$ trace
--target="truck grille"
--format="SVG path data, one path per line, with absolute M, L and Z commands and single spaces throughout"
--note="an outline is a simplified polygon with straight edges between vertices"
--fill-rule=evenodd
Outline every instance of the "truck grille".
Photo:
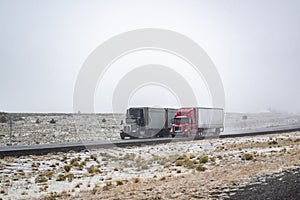
M 178 126 L 175 126 L 174 129 L 175 132 L 181 132 L 182 131 L 182 127 Z
M 126 133 L 130 132 L 130 126 L 124 126 L 124 132 L 128 132 Z

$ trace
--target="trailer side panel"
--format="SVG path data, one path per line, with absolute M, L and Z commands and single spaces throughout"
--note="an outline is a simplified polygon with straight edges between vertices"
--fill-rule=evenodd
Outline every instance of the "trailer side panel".
M 224 111 L 223 109 L 207 108 L 196 108 L 197 116 L 197 124 L 198 128 L 223 128 L 224 115 Z

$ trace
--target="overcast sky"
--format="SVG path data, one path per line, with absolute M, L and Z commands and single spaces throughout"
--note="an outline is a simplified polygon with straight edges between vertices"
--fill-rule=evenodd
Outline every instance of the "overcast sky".
M 171 30 L 185 35 L 196 42 L 205 50 L 216 66 L 223 82 L 226 98 L 226 110 L 238 112 L 258 112 L 270 109 L 291 112 L 300 112 L 300 1 L 282 0 L 283 1 L 269 0 L 257 1 L 253 0 L 233 1 L 228 0 L 218 1 L 179 0 L 165 1 L 135 1 L 131 0 L 113 1 L 85 1 L 67 0 L 61 1 L 49 0 L 18 0 L 0 0 L 0 111 L 17 112 L 73 112 L 73 93 L 76 79 L 81 67 L 91 52 L 105 41 L 114 36 L 124 32 L 141 28 L 159 28 Z M 176 98 L 162 88 L 156 86 L 138 91 L 128 101 L 130 105 L 155 104 L 176 105 Z M 124 60 L 122 64 L 135 65 L 136 60 L 143 60 L 146 55 L 138 54 Z M 96 104 L 97 112 L 109 112 L 107 102 L 100 99 Z M 108 89 L 95 94 L 96 99 L 112 90 L 112 86 L 106 85 Z M 153 95 L 158 91 L 162 94 L 161 98 Z M 154 63 L 159 64 L 159 55 L 152 54 L 158 58 Z M 108 78 L 113 79 L 112 73 Z M 200 99 L 201 94 L 197 94 Z

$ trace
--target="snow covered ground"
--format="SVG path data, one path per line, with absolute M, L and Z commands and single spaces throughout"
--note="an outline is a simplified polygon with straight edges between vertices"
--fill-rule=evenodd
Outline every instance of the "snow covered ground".
M 4 114 L 0 113 L 0 117 L 12 118 L 13 122 L 12 145 L 29 145 L 45 143 L 74 142 L 85 141 L 112 140 L 120 139 L 119 133 L 122 128 L 121 121 L 125 119 L 123 114 L 43 114 L 28 114 L 24 113 Z M 225 131 L 231 132 L 229 131 L 243 130 L 279 126 L 285 125 L 300 124 L 300 115 L 285 114 L 279 113 L 225 113 Z M 0 146 L 5 146 L 10 142 L 9 131 L 9 127 L 8 123 L 0 123 Z M 49 123 L 53 119 L 56 123 Z
M 263 113 L 226 113 L 225 116 L 225 130 L 231 132 L 229 131 L 240 130 L 245 130 L 261 128 L 275 127 L 280 126 L 291 125 L 300 124 L 300 115 L 291 114 L 285 113 L 279 113 L 265 112 Z
M 257 180 L 254 178 L 281 171 L 285 169 L 300 166 L 300 132 L 276 134 L 262 136 L 206 140 L 163 144 L 151 146 L 120 148 L 100 149 L 80 152 L 58 153 L 41 156 L 25 156 L 17 158 L 9 157 L 0 160 L 0 199 L 51 199 L 55 198 L 68 199 L 79 198 L 88 199 L 92 198 L 113 199 L 116 195 L 123 199 L 159 198 L 166 199 L 192 199 L 198 196 L 205 199 L 222 198 L 230 188 L 234 191 L 238 187 Z M 119 133 L 122 128 L 121 121 L 125 119 L 123 114 L 6 114 L 0 113 L 0 121 L 2 116 L 13 119 L 12 145 L 29 145 L 45 143 L 75 142 L 82 141 L 113 140 L 119 139 Z M 300 124 L 300 115 L 274 113 L 258 113 L 254 114 L 236 113 L 225 113 L 225 131 L 245 130 L 286 125 Z M 6 146 L 9 142 L 9 127 L 7 122 L 0 124 L 0 146 Z M 54 123 L 50 123 L 53 118 Z M 197 192 L 201 190 L 201 195 Z
M 120 121 L 124 119 L 124 115 L 118 114 L 8 114 L 7 118 L 11 117 L 13 121 L 12 145 L 30 145 L 46 143 L 74 142 L 85 141 L 93 141 L 105 139 L 119 139 L 119 133 L 122 128 Z M 4 146 L 8 144 L 10 140 L 9 135 L 9 123 L 0 123 L 0 146 Z M 49 123 L 53 119 L 56 123 Z
M 211 139 L 196 141 L 172 143 L 149 146 L 120 148 L 116 147 L 107 149 L 97 149 L 89 151 L 62 153 L 55 153 L 42 156 L 23 156 L 18 158 L 8 157 L 0 160 L 0 172 L 1 176 L 0 185 L 0 199 L 75 199 L 114 199 L 118 198 L 125 199 L 159 198 L 166 199 L 192 199 L 197 197 L 206 199 L 221 198 L 228 195 L 227 190 L 235 192 L 236 188 L 252 182 L 263 181 L 263 175 L 270 174 L 294 167 L 300 166 L 300 132 L 287 133 L 248 137 L 220 139 Z

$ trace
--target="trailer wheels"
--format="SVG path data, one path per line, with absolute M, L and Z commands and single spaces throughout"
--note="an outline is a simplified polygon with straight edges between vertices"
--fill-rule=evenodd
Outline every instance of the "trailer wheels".
M 127 134 L 122 131 L 120 134 L 120 136 L 122 140 L 125 139 L 126 135 Z
M 218 136 L 219 136 L 221 131 L 220 132 L 220 128 L 216 128 L 215 135 Z

